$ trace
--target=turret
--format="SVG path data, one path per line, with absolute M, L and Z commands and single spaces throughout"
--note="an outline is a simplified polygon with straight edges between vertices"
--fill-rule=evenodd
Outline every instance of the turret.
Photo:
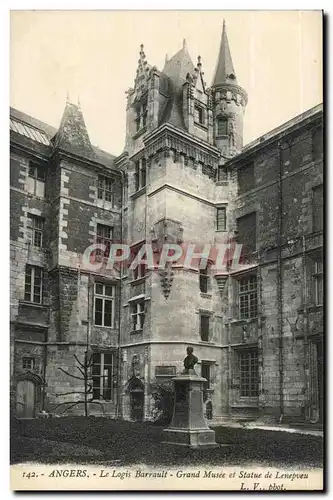
M 223 26 L 222 35 L 218 59 L 212 84 L 213 109 L 214 125 L 214 143 L 221 151 L 223 156 L 227 158 L 241 152 L 243 144 L 243 117 L 247 101 L 247 92 L 238 84 L 231 56 L 226 30 L 225 21 L 223 21 Z

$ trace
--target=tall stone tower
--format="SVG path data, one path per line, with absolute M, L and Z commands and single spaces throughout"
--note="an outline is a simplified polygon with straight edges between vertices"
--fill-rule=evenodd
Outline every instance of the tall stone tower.
M 154 250 L 157 261 L 165 244 L 195 245 L 195 252 L 226 241 L 230 227 L 228 212 L 230 185 L 217 174 L 226 159 L 242 149 L 242 119 L 247 93 L 237 85 L 224 28 L 217 69 L 212 90 L 206 87 L 201 56 L 193 64 L 185 39 L 180 50 L 166 61 L 162 71 L 150 65 L 141 45 L 134 87 L 128 90 L 127 109 L 126 147 L 117 162 L 128 178 L 128 189 L 125 193 L 123 210 L 124 238 L 131 247 L 132 256 L 145 257 L 144 251 L 147 245 Z M 202 272 L 197 262 L 178 260 L 162 268 L 153 268 L 143 265 L 125 271 L 123 278 L 121 315 L 122 387 L 122 399 L 121 403 L 123 418 L 148 420 L 154 418 L 154 395 L 160 386 L 168 385 L 172 376 L 180 373 L 187 346 L 192 346 L 199 360 L 197 371 L 207 379 L 205 398 L 208 411 L 220 416 L 227 409 L 221 395 L 227 393 L 226 378 L 222 376 L 226 353 L 221 350 L 221 338 L 225 331 L 223 318 L 227 315 L 226 297 L 221 298 L 221 284 L 207 261 Z M 222 131 L 223 120 L 227 127 Z
M 237 80 L 230 52 L 226 29 L 225 21 L 223 21 L 223 29 L 218 59 L 212 84 L 212 91 L 214 115 L 214 143 L 221 151 L 223 157 L 230 157 L 241 152 L 243 143 L 243 117 L 247 101 L 247 94 L 245 90 L 237 84 Z

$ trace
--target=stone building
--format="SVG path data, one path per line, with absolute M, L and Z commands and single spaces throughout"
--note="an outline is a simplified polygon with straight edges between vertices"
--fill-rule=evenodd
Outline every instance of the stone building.
M 213 83 L 207 89 L 200 56 L 194 66 L 184 40 L 183 47 L 159 70 L 148 63 L 142 45 L 134 87 L 127 91 L 125 151 L 117 158 L 91 145 L 80 106 L 67 101 L 58 130 L 13 108 L 10 119 L 11 223 L 11 372 L 13 405 L 20 417 L 34 417 L 39 411 L 84 413 L 84 390 L 84 372 L 89 393 L 88 413 L 135 420 L 152 420 L 157 417 L 156 396 L 161 387 L 169 388 L 172 377 L 181 372 L 186 349 L 190 344 L 199 360 L 197 371 L 207 379 L 204 396 L 208 420 L 253 419 L 270 422 L 304 421 L 314 423 L 321 421 L 323 405 L 323 110 L 320 104 L 243 147 L 243 117 L 247 102 L 247 93 L 238 83 L 231 56 L 224 25 Z M 146 244 L 158 256 L 164 243 L 214 247 L 232 240 L 242 245 L 241 266 L 230 261 L 224 270 L 215 269 L 210 256 L 205 267 L 178 261 L 156 270 L 142 263 L 133 270 L 125 263 L 109 270 L 106 265 L 112 244 L 127 243 L 133 258 L 145 257 Z M 88 246 L 97 242 L 106 246 L 92 252 L 88 268 L 83 257 Z

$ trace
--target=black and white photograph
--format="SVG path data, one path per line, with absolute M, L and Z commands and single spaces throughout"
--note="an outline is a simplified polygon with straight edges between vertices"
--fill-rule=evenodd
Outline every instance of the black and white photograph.
M 325 18 L 322 10 L 11 10 L 10 15 L 10 151 L 8 160 L 10 185 L 10 345 L 10 464 L 12 491 L 117 491 L 121 490 L 226 491 L 322 491 L 324 482 L 325 364 L 324 319 L 325 314 L 323 36 Z

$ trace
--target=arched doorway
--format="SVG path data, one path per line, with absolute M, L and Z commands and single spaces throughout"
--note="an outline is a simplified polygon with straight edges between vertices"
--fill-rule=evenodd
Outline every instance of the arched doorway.
M 23 379 L 18 381 L 16 391 L 16 412 L 18 418 L 34 418 L 36 413 L 36 385 L 34 381 L 30 379 Z
M 144 387 L 142 381 L 136 377 L 134 377 L 129 381 L 130 405 L 130 410 L 131 420 L 138 421 L 143 421 L 144 405 Z

